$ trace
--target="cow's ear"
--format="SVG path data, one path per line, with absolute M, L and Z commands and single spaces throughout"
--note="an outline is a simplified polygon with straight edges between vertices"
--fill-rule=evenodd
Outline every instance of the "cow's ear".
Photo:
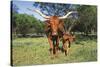
M 59 22 L 59 27 L 63 27 L 64 26 L 64 22 L 65 21 L 61 20 Z
M 50 22 L 51 21 L 47 20 L 45 22 L 45 30 L 47 33 L 50 29 Z
M 46 20 L 43 22 L 47 23 L 50 23 L 50 20 Z
M 63 32 L 64 34 L 65 30 L 64 21 L 62 20 L 60 20 L 59 25 L 59 30 Z
M 65 21 L 61 20 L 60 19 L 59 24 L 63 24 L 62 25 L 65 23 L 63 22 Z
M 45 22 L 46 26 L 50 26 L 50 20 L 46 20 Z

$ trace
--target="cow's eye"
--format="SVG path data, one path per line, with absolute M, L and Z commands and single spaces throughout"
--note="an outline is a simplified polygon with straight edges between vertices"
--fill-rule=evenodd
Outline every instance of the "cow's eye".
M 50 25 L 47 27 L 52 27 Z

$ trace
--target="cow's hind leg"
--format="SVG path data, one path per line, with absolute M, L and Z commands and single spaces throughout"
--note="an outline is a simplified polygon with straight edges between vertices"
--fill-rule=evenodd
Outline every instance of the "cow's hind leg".
M 55 39 L 53 42 L 53 54 L 55 58 L 57 55 L 57 47 Z

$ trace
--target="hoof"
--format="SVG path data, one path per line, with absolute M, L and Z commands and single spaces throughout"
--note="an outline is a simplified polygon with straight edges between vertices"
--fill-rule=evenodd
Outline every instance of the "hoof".
M 67 56 L 68 55 L 66 51 L 65 52 L 65 56 Z
M 65 53 L 65 56 L 67 56 L 67 53 Z

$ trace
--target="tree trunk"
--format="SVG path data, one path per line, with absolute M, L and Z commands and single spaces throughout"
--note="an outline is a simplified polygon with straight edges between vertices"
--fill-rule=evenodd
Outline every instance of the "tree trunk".
M 70 33 L 74 25 L 73 23 L 67 30 L 66 32 Z

